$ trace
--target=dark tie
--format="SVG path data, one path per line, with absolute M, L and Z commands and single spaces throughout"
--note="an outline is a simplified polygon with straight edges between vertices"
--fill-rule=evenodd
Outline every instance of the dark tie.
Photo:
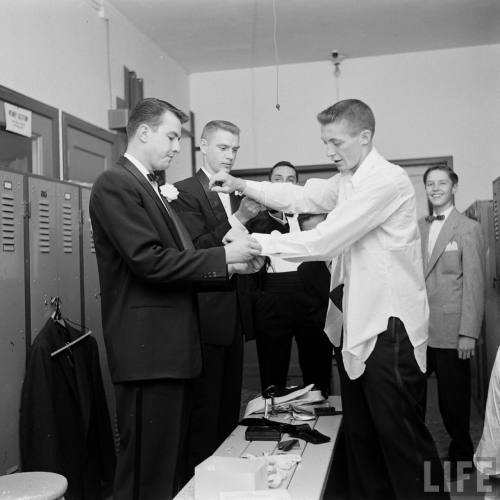
M 151 182 L 155 182 L 159 185 L 163 183 L 163 176 L 161 172 L 159 171 L 153 171 L 152 173 L 149 173 L 148 172 L 147 177 Z
M 431 215 L 426 217 L 425 218 L 426 222 L 431 223 L 436 220 L 441 221 L 445 219 L 445 216 L 443 215 Z

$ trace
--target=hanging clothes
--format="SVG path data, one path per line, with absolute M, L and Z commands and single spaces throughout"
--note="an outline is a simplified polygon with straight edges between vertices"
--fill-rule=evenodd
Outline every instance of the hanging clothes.
M 91 335 L 51 358 L 51 353 L 82 335 L 81 331 L 49 319 L 35 339 L 30 349 L 21 400 L 20 421 L 20 439 L 22 467 L 23 471 L 45 471 L 59 473 L 68 479 L 68 489 L 65 495 L 66 500 L 102 500 L 102 486 L 112 482 L 115 468 L 115 453 L 109 414 L 106 402 L 100 369 L 97 342 Z

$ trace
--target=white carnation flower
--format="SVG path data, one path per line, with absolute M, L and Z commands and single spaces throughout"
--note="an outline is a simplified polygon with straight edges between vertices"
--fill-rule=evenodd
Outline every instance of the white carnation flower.
M 162 196 L 166 198 L 168 202 L 170 202 L 177 199 L 178 197 L 179 192 L 175 186 L 171 184 L 167 183 L 163 184 L 165 185 L 160 186 L 160 191 Z

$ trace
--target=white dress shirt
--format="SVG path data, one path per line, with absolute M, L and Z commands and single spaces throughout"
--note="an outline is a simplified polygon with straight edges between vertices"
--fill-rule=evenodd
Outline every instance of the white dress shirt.
M 444 215 L 444 220 L 436 220 L 432 221 L 429 229 L 428 244 L 428 258 L 430 259 L 434 247 L 440 232 L 447 218 L 453 209 L 453 205 L 444 211 L 439 215 Z M 433 213 L 434 216 L 438 214 Z
M 276 256 L 272 256 L 270 259 L 270 264 L 267 270 L 268 273 L 273 273 L 290 272 L 297 271 L 299 263 L 295 262 L 291 262 L 287 260 L 280 258 Z M 295 214 L 287 216 L 285 213 L 281 212 L 283 218 L 276 217 L 273 213 L 268 212 L 270 217 L 282 224 L 284 227 L 288 222 L 289 228 L 289 232 L 291 233 L 300 231 L 300 227 L 298 223 L 298 216 Z
M 245 227 L 234 214 L 232 214 L 231 210 L 230 195 L 226 193 L 219 193 L 218 194 L 227 216 L 230 225 L 232 230 L 238 232 L 249 233 Z M 208 178 L 210 180 L 212 176 L 204 167 L 200 167 L 205 174 Z M 231 230 L 227 233 L 229 234 Z
M 244 193 L 271 208 L 288 212 L 329 213 L 326 219 L 312 230 L 290 234 L 252 234 L 262 247 L 262 254 L 301 261 L 338 259 L 333 263 L 332 281 L 344 282 L 343 315 L 344 340 L 342 348 L 345 367 L 350 378 L 355 379 L 364 372 L 365 362 L 373 350 L 378 334 L 386 330 L 389 316 L 396 316 L 403 322 L 414 349 L 415 359 L 423 373 L 426 368 L 426 346 L 428 334 L 428 305 L 423 270 L 420 237 L 417 224 L 415 193 L 409 177 L 402 168 L 385 160 L 376 150 L 372 150 L 353 175 L 335 175 L 329 179 L 309 179 L 303 187 L 292 184 L 248 181 Z M 334 343 L 339 346 L 340 331 L 337 331 Z M 343 262 L 342 274 L 339 271 L 339 260 Z
M 159 190 L 159 186 L 156 181 L 152 181 L 147 177 L 150 173 L 142 163 L 129 153 L 124 153 L 124 157 L 128 159 L 139 171 L 153 187 L 155 192 L 165 206 L 165 201 L 162 197 Z

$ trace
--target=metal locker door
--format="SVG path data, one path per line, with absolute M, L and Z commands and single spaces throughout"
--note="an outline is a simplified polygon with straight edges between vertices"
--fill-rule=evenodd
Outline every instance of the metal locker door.
M 111 418 L 111 422 L 115 422 L 115 401 L 114 390 L 109 371 L 103 336 L 101 314 L 100 291 L 97 264 L 89 212 L 90 189 L 81 187 L 81 203 L 83 227 L 82 235 L 83 243 L 82 248 L 83 270 L 84 296 L 85 322 L 85 327 L 91 330 L 98 343 L 101 369 L 106 397 Z
M 0 475 L 15 471 L 20 462 L 18 436 L 19 413 L 22 384 L 25 371 L 26 335 L 25 302 L 24 239 L 24 212 L 23 175 L 0 170 L 0 278 L 1 282 L 0 291 L 0 371 Z
M 487 367 L 489 336 L 492 322 L 496 322 L 496 319 L 491 315 L 492 311 L 488 305 L 492 298 L 491 278 L 492 276 L 492 257 L 494 257 L 490 250 L 493 239 L 492 234 L 492 228 L 490 224 L 491 217 L 493 210 L 493 202 L 490 200 L 477 200 L 464 211 L 464 215 L 478 222 L 481 226 L 485 248 L 485 312 L 480 336 L 476 345 L 475 354 L 471 359 L 471 381 L 472 397 L 477 403 L 478 409 L 483 415 L 486 402 L 488 388 L 489 372 Z
M 80 227 L 79 202 L 79 186 L 59 182 L 55 184 L 56 210 L 55 240 L 57 260 L 56 264 L 57 274 L 57 294 L 61 299 L 61 311 L 64 317 L 79 324 L 81 320 L 80 261 L 80 247 L 79 243 Z
M 29 177 L 28 182 L 29 203 L 30 208 L 29 229 L 30 278 L 31 340 L 33 341 L 43 326 L 53 310 L 50 305 L 50 298 L 58 295 L 57 270 L 58 262 L 56 232 L 56 182 L 40 178 Z M 64 297 L 62 306 L 64 308 Z

